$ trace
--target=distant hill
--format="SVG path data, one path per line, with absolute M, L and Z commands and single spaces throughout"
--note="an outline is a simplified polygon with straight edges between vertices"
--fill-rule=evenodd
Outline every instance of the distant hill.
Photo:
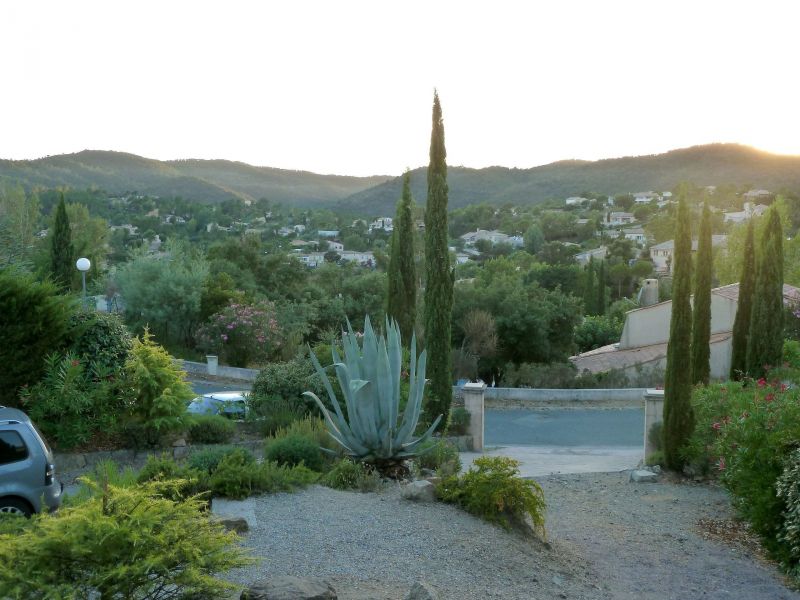
M 454 208 L 478 202 L 521 205 L 532 204 L 552 198 L 564 198 L 587 191 L 612 195 L 623 193 L 652 190 L 661 191 L 671 190 L 682 181 L 690 181 L 699 185 L 713 185 L 729 183 L 740 185 L 748 184 L 773 191 L 786 189 L 800 191 L 800 156 L 774 155 L 736 144 L 712 144 L 671 151 L 663 154 L 592 161 L 562 161 L 528 169 L 512 169 L 501 167 L 478 169 L 452 167 L 448 169 L 449 207 Z M 343 210 L 364 212 L 370 215 L 393 214 L 395 205 L 401 194 L 402 179 L 398 177 L 374 187 L 354 194 L 337 204 Z M 411 172 L 412 193 L 417 203 L 424 204 L 426 197 L 426 168 L 419 168 Z
M 312 207 L 326 206 L 338 210 L 373 216 L 392 214 L 401 192 L 401 178 L 384 176 L 362 177 L 340 176 L 253 166 L 244 163 L 222 160 L 198 160 L 158 161 L 120 152 L 88 151 L 27 161 L 0 160 L 0 177 L 18 181 L 28 188 L 68 186 L 81 189 L 95 187 L 113 194 L 132 191 L 165 197 L 179 196 L 196 201 L 214 203 L 233 198 L 256 200 L 263 197 L 293 206 Z M 450 167 L 448 171 L 449 201 L 451 209 L 479 202 L 523 205 L 579 194 L 584 191 L 611 194 L 651 190 L 668 191 L 681 181 L 690 181 L 699 185 L 748 184 L 773 191 L 786 189 L 800 191 L 800 156 L 774 155 L 736 144 L 712 144 L 671 151 L 663 154 L 592 161 L 568 160 L 528 169 Z M 411 172 L 412 192 L 417 202 L 424 205 L 426 194 L 426 168 L 418 168 Z
M 160 161 L 120 152 L 86 150 L 78 153 L 25 161 L 0 160 L 0 177 L 17 181 L 27 188 L 67 186 L 80 189 L 96 187 L 113 194 L 132 191 L 164 197 L 177 196 L 202 202 L 215 203 L 234 198 L 254 200 L 265 197 L 272 201 L 301 206 L 318 206 L 336 201 L 385 181 L 388 177 L 349 177 L 251 166 L 244 163 L 221 160 L 200 160 Z

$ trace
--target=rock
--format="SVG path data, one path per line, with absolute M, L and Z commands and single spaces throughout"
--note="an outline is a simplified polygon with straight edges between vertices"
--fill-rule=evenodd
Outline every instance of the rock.
M 661 474 L 662 470 L 660 465 L 655 465 L 648 467 L 649 468 L 647 469 L 656 474 Z
M 87 461 L 84 454 L 55 454 L 55 461 L 57 473 L 63 473 L 81 469 L 87 466 Z
M 241 517 L 226 517 L 224 518 L 218 518 L 215 520 L 224 527 L 226 531 L 233 531 L 241 535 L 249 530 L 249 526 L 247 520 Z
M 176 448 L 179 447 L 186 447 L 187 443 L 185 439 L 184 438 L 180 438 L 172 442 L 172 447 Z
M 185 457 L 189 454 L 189 446 L 178 446 L 173 448 L 172 455 L 173 453 L 173 458 L 177 459 L 181 459 Z
M 432 502 L 436 500 L 434 484 L 426 480 L 418 480 L 407 484 L 402 488 L 401 493 L 402 497 L 409 500 L 420 502 Z
M 630 476 L 629 481 L 637 483 L 654 483 L 658 481 L 658 476 L 656 473 L 646 470 L 632 470 Z
M 412 587 L 404 600 L 440 600 L 440 596 L 436 590 L 431 585 L 424 581 L 417 581 Z
M 290 576 L 279 576 L 256 582 L 241 593 L 240 600 L 337 600 L 338 596 L 332 585 L 324 579 L 318 578 L 306 578 Z

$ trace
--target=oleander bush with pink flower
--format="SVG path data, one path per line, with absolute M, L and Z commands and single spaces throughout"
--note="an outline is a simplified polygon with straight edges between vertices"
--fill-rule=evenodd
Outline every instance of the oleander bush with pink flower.
M 696 424 L 694 435 L 686 450 L 690 464 L 708 473 L 716 473 L 720 481 L 729 491 L 738 514 L 750 524 L 772 556 L 791 569 L 795 559 L 780 535 L 784 522 L 786 503 L 776 492 L 778 481 L 789 463 L 794 452 L 800 445 L 800 388 L 771 375 L 766 378 L 722 383 L 696 388 L 693 396 Z
M 246 367 L 253 364 L 263 364 L 276 356 L 280 350 L 282 342 L 282 331 L 277 319 L 274 303 L 261 301 L 252 304 L 232 303 L 210 317 L 208 321 L 198 329 L 195 336 L 198 348 L 208 353 L 217 354 L 223 362 L 236 367 Z

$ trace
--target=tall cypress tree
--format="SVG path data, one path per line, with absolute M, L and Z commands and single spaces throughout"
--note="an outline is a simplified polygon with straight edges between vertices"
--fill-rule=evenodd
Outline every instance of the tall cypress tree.
M 596 299 L 595 297 L 594 282 L 594 264 L 593 257 L 591 257 L 587 266 L 586 281 L 584 293 L 584 312 L 588 315 L 593 315 L 595 312 L 594 308 Z
M 767 224 L 762 237 L 760 250 L 757 260 L 756 278 L 754 292 L 754 299 L 749 333 L 747 359 L 748 373 L 754 377 L 762 377 L 766 374 L 767 368 L 779 365 L 782 359 L 783 332 L 783 233 L 780 218 L 774 205 L 769 211 Z
M 595 313 L 601 316 L 605 314 L 606 310 L 606 283 L 605 264 L 605 260 L 601 260 L 599 265 L 597 277 L 597 298 L 595 307 Z
M 712 257 L 712 240 L 710 211 L 707 198 L 704 204 L 698 240 L 698 248 L 695 273 L 691 351 L 691 371 L 693 384 L 701 383 L 708 384 L 710 375 L 710 347 L 711 313 Z
M 63 192 L 56 210 L 53 228 L 53 233 L 51 238 L 50 257 L 50 269 L 53 280 L 56 284 L 65 289 L 70 288 L 74 269 L 74 254 L 69 221 L 66 210 Z
M 754 223 L 752 218 L 749 222 L 745 241 L 742 271 L 739 284 L 739 290 L 736 314 L 733 329 L 732 351 L 730 379 L 740 379 L 747 371 L 747 352 L 753 304 L 756 272 L 756 267 L 754 243 Z
M 668 469 L 679 471 L 685 463 L 680 453 L 682 447 L 686 443 L 694 428 L 694 418 L 691 402 L 692 389 L 690 352 L 692 321 L 692 311 L 690 302 L 692 261 L 691 252 L 691 228 L 689 210 L 686 199 L 682 196 L 679 201 L 674 247 L 672 298 L 672 308 L 665 377 L 664 408 L 663 407 L 664 423 L 663 429 L 665 462 Z
M 426 411 L 427 420 L 433 420 L 440 414 L 444 415 L 443 422 L 447 422 L 452 397 L 451 352 L 451 320 L 454 278 L 450 263 L 448 240 L 447 210 L 448 196 L 446 155 L 442 114 L 438 95 L 435 91 L 432 115 L 432 127 L 430 149 L 430 160 L 427 175 L 428 192 L 425 219 L 425 251 L 426 277 L 424 303 L 425 346 L 427 351 L 427 375 L 430 380 L 429 395 Z
M 413 201 L 410 189 L 410 172 L 404 173 L 402 197 L 398 203 L 394 225 L 388 276 L 387 314 L 397 321 L 403 341 L 408 345 L 415 328 L 416 312 L 416 276 L 413 221 Z

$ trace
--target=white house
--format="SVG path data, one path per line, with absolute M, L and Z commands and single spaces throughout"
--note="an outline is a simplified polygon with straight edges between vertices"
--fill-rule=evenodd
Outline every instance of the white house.
M 649 306 L 635 309 L 626 313 L 626 319 L 620 341 L 570 358 L 580 372 L 603 373 L 613 369 L 632 374 L 643 368 L 665 368 L 670 325 L 672 302 L 666 301 Z M 739 283 L 713 289 L 711 295 L 711 319 L 710 356 L 711 378 L 716 379 L 728 379 L 730 370 L 732 347 L 733 326 L 738 305 Z M 800 289 L 784 284 L 783 293 L 785 306 L 800 303 Z
M 388 232 L 393 232 L 393 221 L 392 217 L 382 217 L 376 219 L 370 224 L 368 229 L 371 233 L 374 230 L 382 230 Z
M 297 224 L 293 226 L 293 228 L 294 232 L 298 234 L 303 234 L 306 230 L 306 226 L 303 224 Z
M 765 199 L 771 196 L 772 194 L 770 191 L 762 189 L 753 189 L 743 194 L 743 198 L 747 201 L 756 201 Z
M 674 240 L 669 240 L 650 247 L 650 256 L 655 268 L 656 272 L 665 273 L 671 273 L 672 267 L 672 261 L 674 250 Z M 727 235 L 712 235 L 712 247 L 724 247 L 727 242 Z M 692 252 L 696 252 L 698 247 L 698 240 L 692 240 Z
M 590 260 L 604 260 L 607 254 L 607 246 L 601 246 L 601 247 L 585 251 L 575 255 L 576 260 L 582 267 L 588 264 Z
M 344 251 L 344 247 L 342 243 L 335 241 L 327 241 L 328 251 L 333 251 L 338 253 L 342 253 Z
M 744 202 L 744 211 L 732 212 L 727 212 L 723 213 L 723 222 L 742 223 L 748 220 L 754 216 L 762 216 L 768 208 L 768 206 L 762 204 L 754 205 L 750 202 Z
M 626 212 L 615 212 L 608 213 L 607 220 L 603 223 L 607 227 L 615 227 L 634 223 L 636 219 L 632 213 Z
M 644 192 L 638 192 L 633 194 L 635 204 L 648 204 L 653 201 L 656 200 L 656 201 L 660 199 L 660 195 L 655 192 L 651 191 Z
M 625 239 L 633 241 L 636 245 L 643 246 L 646 242 L 646 235 L 644 229 L 640 228 L 628 228 L 630 229 L 625 229 L 621 232 Z
M 492 243 L 493 245 L 503 243 L 508 244 L 512 244 L 511 237 L 496 230 L 490 231 L 479 229 L 474 232 L 469 232 L 460 236 L 466 246 L 474 246 L 477 241 L 482 240 L 486 240 Z
M 580 205 L 584 203 L 589 201 L 589 199 L 582 197 L 570 197 L 565 199 L 565 203 L 567 206 Z
M 339 231 L 337 230 L 320 230 L 318 231 L 318 235 L 319 237 L 328 238 L 335 238 L 339 236 Z

